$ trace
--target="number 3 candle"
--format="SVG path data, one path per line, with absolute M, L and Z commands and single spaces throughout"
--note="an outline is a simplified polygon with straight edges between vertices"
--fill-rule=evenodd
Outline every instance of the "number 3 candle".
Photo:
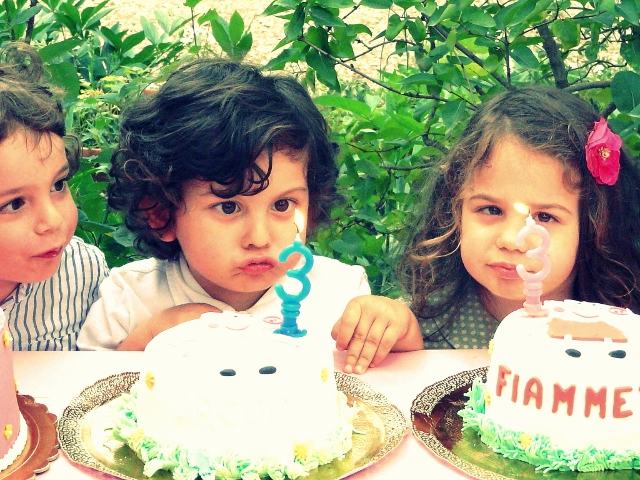
M 286 275 L 297 280 L 301 283 L 302 287 L 299 293 L 295 294 L 290 294 L 284 291 L 284 287 L 278 283 L 275 288 L 276 293 L 282 300 L 282 306 L 283 324 L 273 332 L 294 337 L 300 337 L 306 335 L 306 330 L 299 329 L 297 323 L 297 318 L 300 312 L 300 302 L 309 295 L 311 285 L 307 275 L 310 271 L 313 265 L 313 256 L 311 251 L 301 242 L 300 233 L 304 228 L 304 219 L 301 213 L 296 209 L 295 212 L 295 221 L 297 232 L 294 242 L 283 250 L 279 256 L 279 262 L 285 262 L 289 256 L 295 253 L 300 253 L 304 258 L 304 264 L 301 268 L 288 270 Z
M 517 274 L 524 280 L 524 291 L 526 298 L 523 306 L 526 313 L 530 316 L 542 316 L 546 314 L 546 310 L 542 308 L 540 297 L 542 293 L 542 281 L 549 275 L 551 268 L 551 263 L 549 257 L 546 253 L 550 246 L 551 241 L 548 231 L 541 225 L 537 224 L 531 216 L 529 207 L 520 205 L 516 205 L 516 210 L 521 211 L 523 206 L 528 214 L 525 225 L 519 232 L 516 238 L 516 245 L 521 246 L 523 245 L 527 236 L 532 235 L 539 235 L 542 241 L 541 245 L 533 249 L 528 249 L 525 256 L 536 259 L 541 261 L 543 265 L 541 270 L 535 273 L 528 272 L 523 264 L 518 264 L 516 267 Z

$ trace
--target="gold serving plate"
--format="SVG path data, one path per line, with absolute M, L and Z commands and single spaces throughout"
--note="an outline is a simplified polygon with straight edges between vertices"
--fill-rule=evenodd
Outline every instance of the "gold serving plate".
M 139 372 L 126 372 L 102 379 L 88 387 L 69 403 L 58 422 L 58 433 L 61 447 L 73 462 L 128 480 L 172 479 L 170 472 L 163 470 L 150 477 L 143 476 L 143 463 L 128 446 L 114 439 L 110 431 L 113 415 L 114 400 L 129 390 L 139 377 Z M 342 459 L 338 459 L 311 472 L 304 480 L 332 480 L 344 478 L 375 463 L 396 447 L 408 431 L 407 421 L 403 414 L 382 395 L 357 378 L 336 371 L 336 380 L 338 388 L 347 395 L 350 405 L 355 401 L 359 409 L 354 425 L 355 430 L 362 433 L 353 433 L 353 449 Z
M 59 457 L 59 450 L 55 424 L 57 419 L 55 415 L 49 412 L 47 406 L 35 402 L 34 397 L 18 394 L 17 398 L 20 411 L 27 425 L 28 433 L 27 442 L 23 451 L 9 467 L 0 473 L 0 480 L 29 480 L 34 479 L 36 475 L 49 469 L 50 462 Z
M 426 388 L 414 399 L 411 409 L 411 421 L 413 434 L 433 453 L 466 473 L 476 478 L 486 480 L 640 480 L 640 470 L 622 470 L 598 472 L 553 472 L 545 473 L 536 470 L 533 465 L 517 460 L 510 460 L 492 450 L 483 443 L 475 431 L 468 430 L 462 431 L 462 418 L 457 414 L 465 405 L 467 398 L 464 394 L 469 390 L 474 379 L 479 376 L 485 382 L 488 366 L 462 372 L 447 378 Z

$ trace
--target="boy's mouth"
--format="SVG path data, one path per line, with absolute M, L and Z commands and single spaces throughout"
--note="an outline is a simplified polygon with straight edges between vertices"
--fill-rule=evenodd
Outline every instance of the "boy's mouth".
M 54 258 L 60 255 L 63 249 L 63 247 L 58 247 L 36 255 L 34 257 L 47 259 Z
M 241 265 L 240 269 L 244 272 L 250 274 L 261 274 L 267 272 L 271 270 L 275 267 L 275 263 L 270 259 L 254 259 L 256 260 L 251 260 Z

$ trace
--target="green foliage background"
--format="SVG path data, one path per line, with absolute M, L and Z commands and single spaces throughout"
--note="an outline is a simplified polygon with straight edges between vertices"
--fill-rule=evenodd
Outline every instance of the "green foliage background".
M 366 267 L 375 293 L 398 296 L 392 259 L 399 240 L 413 226 L 418 188 L 458 135 L 475 108 L 487 97 L 518 84 L 543 83 L 569 90 L 594 103 L 636 156 L 640 153 L 640 0 L 541 0 L 473 1 L 355 0 L 274 0 L 262 14 L 285 19 L 280 43 L 263 65 L 265 69 L 291 71 L 311 89 L 341 147 L 339 188 L 346 205 L 334 210 L 331 225 L 317 232 L 308 242 L 317 253 Z M 201 0 L 186 0 L 183 19 L 155 11 L 155 22 L 142 16 L 137 31 L 126 31 L 119 25 L 105 25 L 104 18 L 111 10 L 109 0 L 88 7 L 83 0 L 1 0 L 4 8 L 0 13 L 0 43 L 22 39 L 38 48 L 52 80 L 66 89 L 67 126 L 81 136 L 88 158 L 71 184 L 81 214 L 77 234 L 104 250 L 112 267 L 137 258 L 119 216 L 107 208 L 105 198 L 110 154 L 116 140 L 118 116 L 122 105 L 165 77 L 179 59 L 202 55 L 220 55 L 242 60 L 253 46 L 254 38 L 239 13 L 223 19 L 213 8 L 200 15 L 194 12 Z M 351 20 L 353 12 L 363 9 L 386 10 L 388 21 L 382 32 Z M 364 55 L 375 56 L 382 69 L 374 76 L 359 71 L 353 62 Z M 358 80 L 340 81 L 342 69 L 350 70 Z

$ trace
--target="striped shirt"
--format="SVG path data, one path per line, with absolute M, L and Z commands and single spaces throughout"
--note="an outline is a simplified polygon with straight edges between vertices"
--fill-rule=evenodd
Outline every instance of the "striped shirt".
M 76 338 L 90 307 L 97 298 L 99 284 L 108 275 L 108 268 L 103 254 L 97 247 L 87 244 L 80 238 L 74 236 L 63 252 L 60 265 L 57 272 L 50 278 L 41 282 L 20 284 L 16 290 L 0 304 L 7 318 L 8 327 L 13 338 L 13 350 L 76 350 Z

